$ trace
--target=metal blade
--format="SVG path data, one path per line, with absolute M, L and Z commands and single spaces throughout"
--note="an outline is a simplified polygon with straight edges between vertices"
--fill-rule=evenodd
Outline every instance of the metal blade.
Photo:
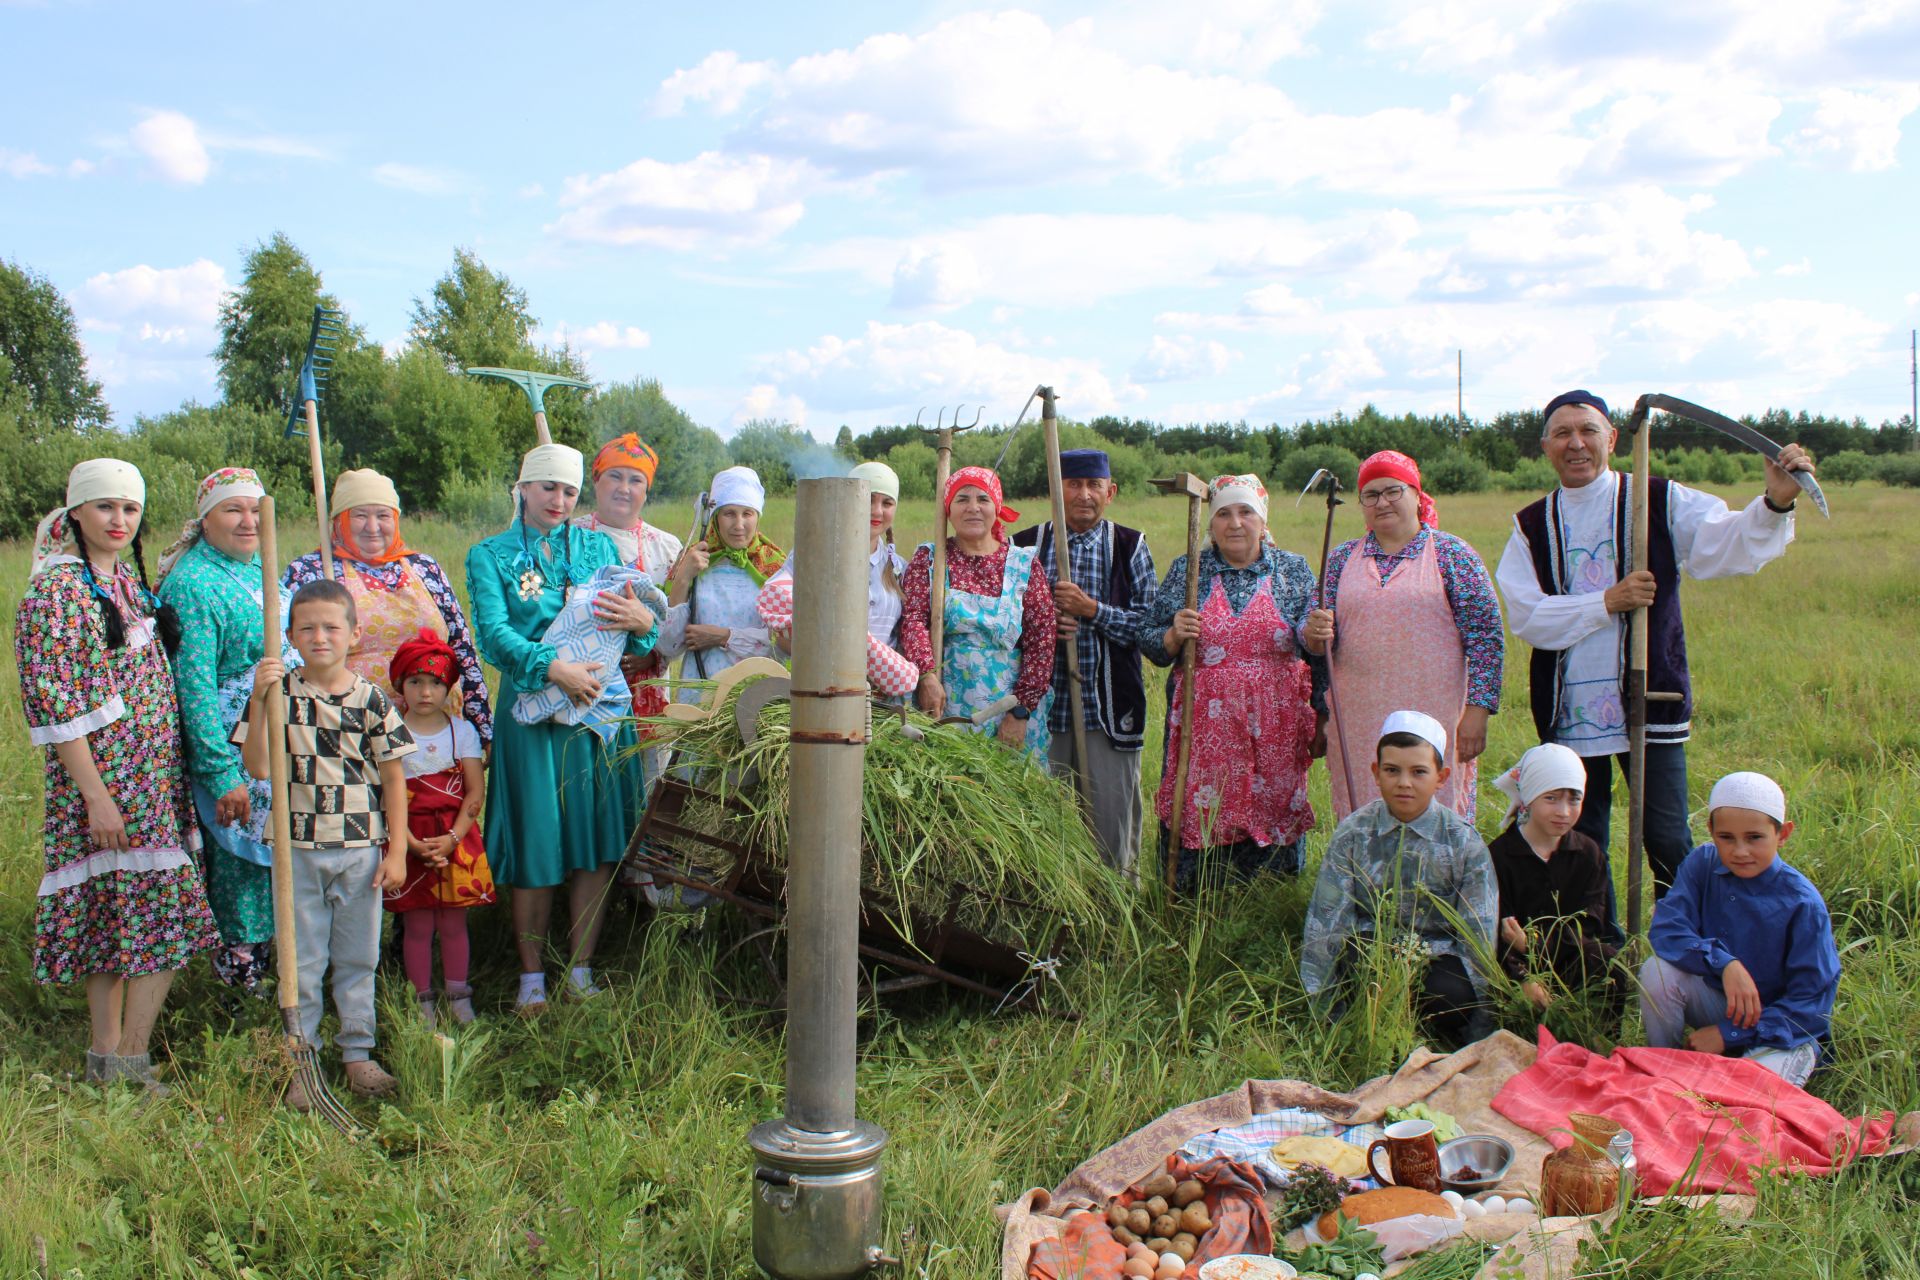
M 1305 496 L 1315 488 L 1322 480 L 1330 474 L 1327 468 L 1317 469 L 1296 499 L 1296 509 L 1299 507 Z
M 1657 408 L 1715 430 L 1735 440 L 1777 464 L 1781 446 L 1754 428 L 1714 411 L 1681 399 L 1661 393 L 1649 393 L 1641 398 L 1649 407 Z M 1830 518 L 1830 511 L 1823 491 L 1816 478 L 1809 472 L 1789 471 L 1790 475 L 1824 517 Z

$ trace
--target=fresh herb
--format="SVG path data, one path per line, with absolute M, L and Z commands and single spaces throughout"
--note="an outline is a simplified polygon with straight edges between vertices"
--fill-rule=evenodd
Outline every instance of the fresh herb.
M 1289 1230 L 1338 1209 L 1348 1191 L 1348 1182 L 1320 1165 L 1305 1163 L 1298 1166 L 1283 1190 L 1280 1203 L 1280 1217 L 1283 1230 Z
M 1286 1257 L 1302 1275 L 1315 1272 L 1340 1280 L 1371 1272 L 1376 1273 L 1384 1270 L 1385 1264 L 1375 1233 L 1343 1215 L 1337 1215 L 1337 1234 L 1332 1241 L 1315 1241 L 1296 1253 L 1289 1251 Z

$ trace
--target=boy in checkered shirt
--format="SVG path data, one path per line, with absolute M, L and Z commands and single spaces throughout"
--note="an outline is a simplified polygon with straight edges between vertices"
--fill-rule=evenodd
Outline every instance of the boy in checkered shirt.
M 288 636 L 305 665 L 289 672 L 276 657 L 266 657 L 257 666 L 249 714 L 232 731 L 248 772 L 258 779 L 268 777 L 271 750 L 285 749 L 289 764 L 288 816 L 294 852 L 292 880 L 301 1026 L 307 1042 L 316 1044 L 323 1006 L 320 983 L 330 966 L 340 1049 L 350 1089 L 360 1097 L 388 1096 L 397 1082 L 370 1057 L 375 1043 L 375 986 L 382 890 L 404 884 L 408 801 L 400 758 L 416 750 L 413 738 L 386 694 L 345 665 L 348 654 L 361 640 L 352 594 L 332 579 L 306 583 L 293 597 L 288 610 Z M 267 726 L 268 697 L 285 697 L 286 742 L 271 744 Z M 288 1107 L 303 1111 L 312 1106 L 296 1075 L 285 1096 Z

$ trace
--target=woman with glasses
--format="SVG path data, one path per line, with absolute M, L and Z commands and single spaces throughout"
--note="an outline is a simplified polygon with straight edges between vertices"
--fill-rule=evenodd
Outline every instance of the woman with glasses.
M 1449 729 L 1451 774 L 1436 798 L 1470 822 L 1475 810 L 1476 760 L 1486 746 L 1488 718 L 1498 709 L 1504 661 L 1504 626 L 1489 575 L 1479 555 L 1463 540 L 1438 530 L 1436 504 L 1423 492 L 1417 464 L 1402 453 L 1382 450 L 1365 460 L 1358 472 L 1359 499 L 1368 533 L 1333 550 L 1326 571 L 1324 597 L 1308 617 L 1303 640 L 1309 652 L 1329 655 L 1332 696 L 1328 757 L 1336 821 L 1379 796 L 1369 765 L 1383 721 L 1394 710 L 1413 709 L 1431 716 Z

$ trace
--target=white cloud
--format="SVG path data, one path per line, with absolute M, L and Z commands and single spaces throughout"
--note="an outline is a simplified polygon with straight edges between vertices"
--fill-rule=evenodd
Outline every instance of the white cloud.
M 130 139 L 135 148 L 149 163 L 157 175 L 168 181 L 185 185 L 197 185 L 205 181 L 211 169 L 211 159 L 193 120 L 176 110 L 152 111 L 130 131 Z
M 1038 383 L 1059 386 L 1067 413 L 1077 416 L 1110 411 L 1141 394 L 1130 383 L 1116 387 L 1095 361 L 1022 351 L 931 320 L 908 324 L 869 323 L 857 337 L 825 335 L 805 349 L 793 349 L 761 360 L 757 367 L 764 382 L 781 393 L 799 396 L 831 419 L 851 412 L 889 410 L 910 418 L 914 408 L 927 403 L 986 402 L 989 416 L 1000 406 L 1010 416 Z
M 1812 264 L 1810 258 L 1804 257 L 1795 262 L 1780 265 L 1774 269 L 1773 274 L 1780 276 L 1802 276 L 1810 274 L 1812 270 Z
M 87 279 L 76 292 L 76 309 L 85 317 L 122 324 L 149 322 L 163 329 L 182 326 L 211 330 L 217 320 L 220 301 L 229 288 L 223 267 L 204 257 L 186 266 L 162 269 L 143 264 L 117 271 L 99 273 Z
M 804 215 L 804 196 L 818 183 L 806 164 L 759 155 L 733 156 L 709 151 L 688 162 L 673 164 L 644 158 L 608 174 L 567 178 L 560 200 L 564 211 L 549 229 L 571 240 L 618 245 L 649 244 L 676 250 L 730 247 L 767 242 L 793 226 Z
M 1274 283 L 1248 291 L 1242 299 L 1240 310 L 1243 315 L 1258 317 L 1301 316 L 1312 313 L 1313 303 L 1296 296 L 1285 283 Z
M 158 268 L 145 264 L 90 276 L 73 293 L 74 307 L 87 343 L 90 371 L 101 380 L 117 409 L 128 404 L 156 408 L 176 403 L 185 396 L 206 397 L 214 386 L 214 366 L 208 354 L 216 343 L 219 303 L 229 287 L 223 267 L 206 258 L 179 267 Z
M 891 303 L 895 308 L 944 310 L 965 304 L 976 296 L 980 287 L 980 272 L 978 264 L 966 246 L 952 241 L 929 246 L 920 244 L 911 245 L 896 264 L 893 277 Z
M 657 116 L 676 116 L 682 114 L 689 103 L 704 103 L 717 115 L 728 115 L 737 111 L 748 94 L 774 80 L 776 72 L 774 63 L 754 61 L 743 62 L 731 49 L 712 52 L 694 67 L 676 70 L 662 85 L 655 97 L 653 108 Z
M 636 326 L 621 326 L 608 321 L 601 321 L 581 328 L 575 328 L 563 322 L 557 325 L 551 330 L 536 330 L 530 336 L 534 342 L 545 344 L 566 344 L 577 350 L 587 352 L 615 350 L 642 350 L 651 346 L 651 334 Z
M 544 185 L 538 182 L 534 182 L 522 186 L 516 190 L 516 195 L 523 199 L 537 198 L 545 194 Z
M 30 151 L 24 152 L 0 147 L 0 173 L 18 179 L 49 174 L 53 169 L 39 159 L 37 155 Z
M 1902 121 L 1920 105 L 1920 87 L 1909 85 L 1883 92 L 1858 92 L 1838 89 L 1822 91 L 1816 98 L 1816 106 L 1805 124 L 1786 137 L 1786 145 L 1799 155 L 1833 161 L 1851 172 L 1882 171 L 1896 166 Z
M 447 195 L 459 190 L 463 183 L 463 179 L 449 171 L 394 162 L 386 162 L 376 166 L 371 172 L 372 179 L 380 185 L 418 195 Z
M 1882 348 L 1892 328 L 1847 304 L 1803 299 L 1779 298 L 1748 304 L 1717 306 L 1699 301 L 1670 300 L 1639 309 L 1613 335 L 1624 346 L 1643 344 L 1703 377 L 1737 382 L 1730 376 L 1761 369 L 1781 397 L 1808 398 L 1835 381 L 1883 361 Z M 1749 400 L 1753 392 L 1743 387 L 1738 395 Z
M 1186 335 L 1171 337 L 1156 335 L 1133 365 L 1132 376 L 1136 382 L 1153 383 L 1184 381 L 1223 374 L 1241 355 L 1215 340 Z
M 1134 57 L 1155 60 L 1168 59 L 1189 67 L 1225 69 L 1247 74 L 1262 73 L 1279 61 L 1310 53 L 1309 35 L 1322 17 L 1323 5 L 1316 0 L 1190 0 L 1176 7 L 1159 0 L 1108 0 L 1087 23 L 1103 45 Z
M 798 395 L 782 393 L 777 386 L 769 384 L 754 385 L 739 401 L 730 416 L 730 424 L 736 428 L 752 420 L 766 420 L 789 423 L 804 428 L 807 420 L 807 406 L 803 398 Z

